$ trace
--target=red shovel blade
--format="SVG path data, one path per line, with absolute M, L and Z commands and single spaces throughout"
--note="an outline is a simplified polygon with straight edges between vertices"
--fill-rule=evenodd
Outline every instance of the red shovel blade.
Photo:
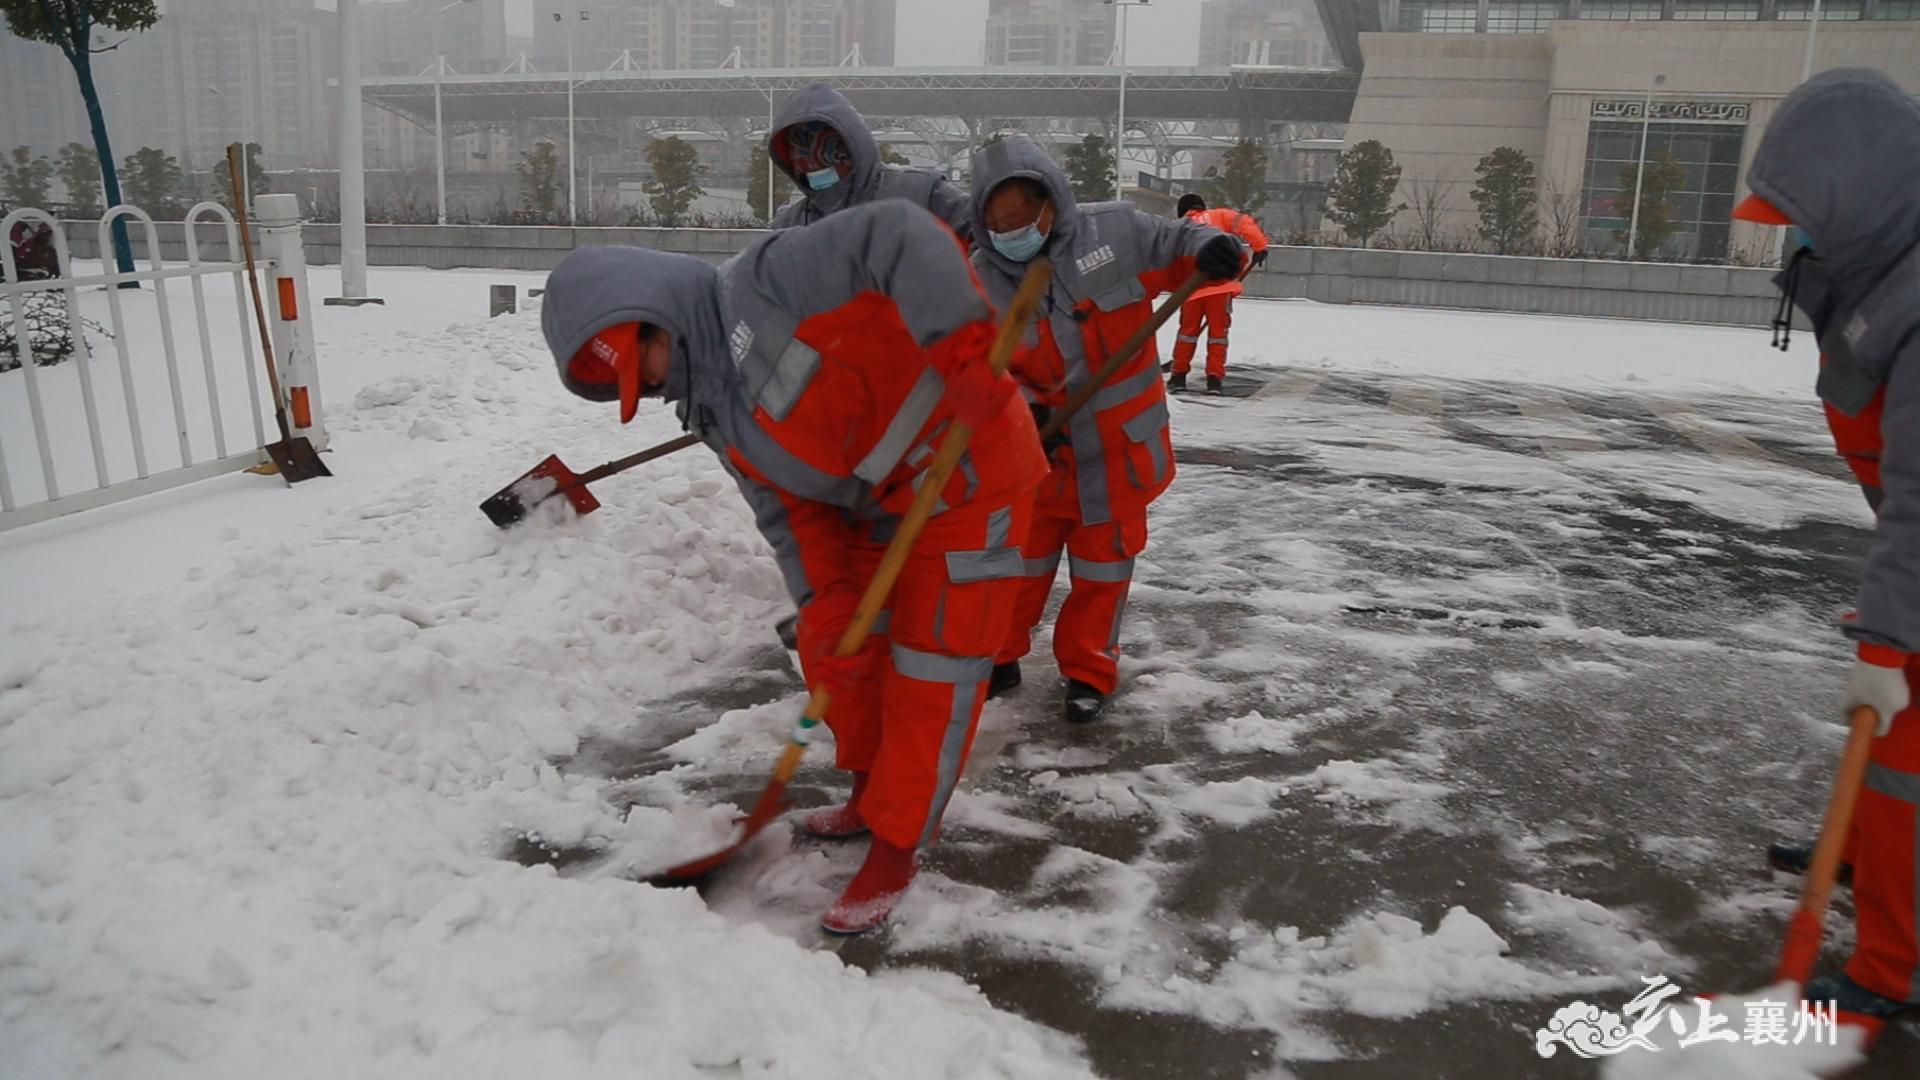
M 648 883 L 663 886 L 680 886 L 696 884 L 727 862 L 771 823 L 791 808 L 791 801 L 786 798 L 786 787 L 784 783 L 772 782 L 764 789 L 757 803 L 741 824 L 741 834 L 733 843 L 710 855 L 668 869 L 648 879 Z
M 565 496 L 579 515 L 589 514 L 600 507 L 598 500 L 557 455 L 550 455 L 522 476 L 484 501 L 479 507 L 499 528 L 508 528 L 522 520 L 540 504 L 557 495 Z

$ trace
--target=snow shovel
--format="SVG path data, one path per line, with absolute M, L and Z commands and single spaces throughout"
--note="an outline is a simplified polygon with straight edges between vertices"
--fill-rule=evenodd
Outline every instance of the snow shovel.
M 1822 941 L 1824 917 L 1832 894 L 1858 798 L 1869 764 L 1871 746 L 1880 720 L 1877 711 L 1864 705 L 1851 713 L 1849 735 L 1833 783 L 1830 799 L 1798 906 L 1790 920 L 1773 984 L 1789 982 L 1803 989 L 1812 973 Z M 1629 1073 L 1638 1077 L 1697 1075 L 1685 1070 L 1677 1053 L 1666 1059 L 1674 1063 L 1670 1069 L 1651 1068 L 1618 1059 L 1609 1059 L 1600 1072 L 1603 1080 L 1614 1080 Z M 1885 1025 L 1882 1021 L 1849 1013 L 1843 1026 L 1857 1029 L 1861 1033 L 1860 1051 L 1865 1052 L 1877 1038 Z M 1701 995 L 1711 1000 L 1727 995 Z
M 1876 710 L 1865 706 L 1855 709 L 1850 718 L 1850 730 L 1800 902 L 1789 923 L 1775 982 L 1788 981 L 1804 986 L 1810 976 L 1820 948 L 1824 918 L 1836 880 L 1855 807 L 1868 768 L 1871 745 L 1880 720 Z
M 686 434 L 672 440 L 601 465 L 582 474 L 574 474 L 557 455 L 551 455 L 503 489 L 483 501 L 480 508 L 497 527 L 508 528 L 527 517 L 537 506 L 552 498 L 564 496 L 579 515 L 585 515 L 599 508 L 599 502 L 585 485 L 675 452 L 701 441 L 697 435 Z
M 1156 310 L 1148 321 L 1140 327 L 1113 352 L 1107 362 L 1084 384 L 1071 394 L 1063 406 L 1053 411 L 1039 433 L 1042 443 L 1060 432 L 1077 412 L 1105 385 L 1187 301 L 1194 292 L 1206 284 L 1205 276 L 1196 271 L 1180 284 Z
M 295 437 L 291 434 L 257 275 L 249 224 L 248 209 L 239 193 L 245 190 L 241 178 L 240 147 L 236 142 L 227 148 L 227 165 L 236 208 L 239 235 L 244 254 L 248 282 L 260 335 L 260 341 L 272 396 L 280 440 L 264 447 L 278 472 L 289 485 L 312 478 L 332 475 L 307 436 Z
M 956 419 L 950 427 L 885 552 L 857 607 L 855 617 L 837 645 L 836 655 L 844 657 L 859 652 L 907 560 L 914 543 L 967 447 L 973 429 Z M 691 885 L 719 868 L 790 806 L 785 793 L 815 728 L 827 713 L 830 695 L 823 688 L 815 688 L 763 792 L 743 823 L 739 837 L 719 852 L 669 869 L 648 881 L 660 885 Z M 1051 263 L 1042 257 L 1033 261 L 1001 322 L 989 354 L 990 368 L 997 374 L 1005 371 L 1024 329 L 1037 312 L 1051 276 Z

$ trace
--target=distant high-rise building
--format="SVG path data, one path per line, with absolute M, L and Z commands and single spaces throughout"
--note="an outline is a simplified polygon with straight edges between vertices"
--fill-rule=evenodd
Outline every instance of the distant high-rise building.
M 139 89 L 127 109 L 139 144 L 165 148 L 192 171 L 214 167 L 231 141 L 260 142 L 270 166 L 317 166 L 331 162 L 333 107 L 326 80 L 337 72 L 337 39 L 333 13 L 317 10 L 310 0 L 176 0 L 152 29 L 131 38 L 124 47 L 130 85 Z M 128 143 L 131 132 L 123 130 L 120 141 Z
M 1329 45 L 1313 0 L 1206 0 L 1202 7 L 1199 62 L 1204 66 L 1224 66 L 1234 64 L 1317 67 L 1326 65 Z
M 74 141 L 92 145 L 91 132 L 72 69 L 58 48 L 17 38 L 0 28 L 0 113 L 0 153 L 9 153 L 15 146 L 27 145 L 36 154 L 54 155 L 59 147 Z M 112 77 L 111 63 L 95 73 L 111 121 L 115 85 L 120 81 Z
M 146 146 L 175 156 L 189 172 L 203 173 L 223 159 L 226 144 L 235 140 L 261 143 L 270 169 L 324 164 L 331 160 L 332 108 L 326 82 L 335 69 L 334 15 L 305 0 L 173 0 L 154 28 L 131 36 L 97 32 L 96 45 L 119 43 L 119 47 L 93 57 L 94 78 L 117 159 Z M 54 47 L 28 43 L 0 36 L 0 129 L 8 145 L 26 143 L 45 153 L 72 141 L 91 145 L 91 131 L 72 70 Z
M 549 8 L 536 9 L 533 61 L 542 70 L 562 70 L 566 64 L 568 30 L 572 31 L 573 64 L 577 71 L 601 70 L 620 64 L 623 52 L 633 68 L 643 70 L 703 70 L 735 65 L 746 68 L 837 66 L 847 59 L 858 42 L 864 65 L 888 65 L 893 60 L 895 0 L 566 0 Z
M 896 63 L 897 0 L 846 0 L 852 24 L 850 30 L 851 40 L 860 46 L 862 63 L 867 66 L 891 67 Z
M 506 0 L 463 0 L 450 6 L 448 0 L 379 0 L 361 3 L 361 54 L 364 75 L 413 76 L 427 69 L 438 55 L 444 55 L 451 69 L 463 73 L 499 72 L 518 52 L 508 42 L 505 16 Z
M 1099 0 L 990 0 L 986 28 L 986 62 L 990 65 L 1098 66 L 1108 63 L 1114 46 L 1114 6 Z
M 563 71 L 568 61 L 570 36 L 575 71 L 601 71 L 619 64 L 624 53 L 634 68 L 645 70 L 676 68 L 672 58 L 673 43 L 670 25 L 672 9 L 683 5 L 687 0 L 551 0 L 534 5 L 532 62 L 539 70 Z
M 839 65 L 851 51 L 851 14 L 849 0 L 782 0 L 774 9 L 777 19 L 776 65 L 783 67 L 829 67 Z

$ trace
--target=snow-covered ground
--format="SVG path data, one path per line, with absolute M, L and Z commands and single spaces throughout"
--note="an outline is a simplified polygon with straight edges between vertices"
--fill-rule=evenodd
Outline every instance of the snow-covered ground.
M 1156 509 L 1129 625 L 1128 689 L 1108 724 L 1067 730 L 1041 646 L 1024 688 L 990 708 L 945 838 L 893 929 L 828 952 L 812 921 L 858 861 L 858 848 L 811 845 L 776 825 L 702 898 L 631 881 L 715 841 L 764 778 L 801 700 L 768 629 L 786 605 L 743 506 L 708 455 L 693 450 L 596 485 L 602 512 L 495 531 L 475 504 L 551 451 L 579 469 L 678 433 L 661 409 L 628 427 L 560 390 L 530 314 L 485 321 L 486 284 L 535 275 L 376 270 L 387 307 L 318 312 L 335 479 L 300 485 L 242 475 L 0 536 L 0 1035 L 6 1076 L 1586 1076 L 1583 1064 L 1534 1057 L 1532 1032 L 1575 996 L 1619 1009 L 1647 974 L 1729 992 L 1762 985 L 1793 886 L 1759 871 L 1759 842 L 1812 824 L 1838 739 L 1830 719 L 1845 655 L 1833 631 L 1868 514 L 1832 462 L 1809 399 L 1812 350 L 1770 351 L 1764 331 L 1276 303 L 1238 305 L 1229 398 L 1175 403 L 1181 477 Z M 818 749 L 797 790 L 822 803 L 838 785 Z

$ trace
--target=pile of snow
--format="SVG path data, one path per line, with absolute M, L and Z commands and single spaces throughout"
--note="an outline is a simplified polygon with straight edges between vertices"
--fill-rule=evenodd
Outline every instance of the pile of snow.
M 834 1075 L 1081 1076 L 1086 1070 L 1067 1039 L 997 1010 L 956 976 L 922 972 L 869 975 L 768 931 L 727 921 L 691 894 L 618 880 L 622 869 L 710 848 L 730 826 L 728 811 L 678 804 L 618 811 L 593 780 L 553 768 L 595 730 L 645 731 L 645 703 L 728 676 L 787 606 L 747 510 L 707 452 L 687 452 L 602 484 L 603 511 L 576 521 L 560 506 L 506 533 L 477 511 L 478 501 L 557 447 L 580 467 L 677 433 L 661 409 L 627 430 L 559 389 L 531 313 L 440 333 L 397 331 L 341 362 L 381 370 L 332 396 L 336 478 L 285 493 L 274 478 L 243 477 L 190 511 L 245 509 L 214 531 L 187 521 L 181 541 L 156 528 L 146 574 L 105 567 L 120 590 L 72 576 L 8 613 L 0 675 L 0 972 L 0 1035 L 12 1070 L 32 1076 L 279 1077 Z M 503 860 L 503 848 L 522 833 L 616 851 L 606 873 L 575 880 Z M 60 556 L 26 543 L 10 552 L 9 579 L 61 571 Z M 117 559 L 139 563 L 145 554 L 119 529 Z
M 1373 1017 L 1410 1018 L 1447 1004 L 1475 1000 L 1526 1000 L 1620 985 L 1627 976 L 1537 966 L 1512 957 L 1510 944 L 1482 918 L 1455 905 L 1430 932 L 1412 918 L 1386 911 L 1356 916 L 1330 936 L 1303 937 L 1297 928 L 1284 926 L 1267 933 L 1230 935 L 1235 954 L 1216 970 L 1182 970 L 1168 963 L 1128 965 L 1112 979 L 1104 1002 L 1113 1006 L 1193 1014 L 1221 1026 L 1262 1028 L 1279 1035 L 1283 1052 L 1294 1057 L 1331 1058 L 1342 1054 L 1315 1031 L 1315 1014 L 1337 1009 Z

